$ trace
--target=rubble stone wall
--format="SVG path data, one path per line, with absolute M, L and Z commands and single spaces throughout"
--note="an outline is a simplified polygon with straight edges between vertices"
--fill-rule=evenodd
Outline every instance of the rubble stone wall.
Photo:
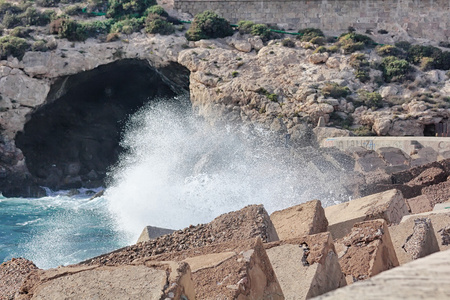
M 174 0 L 174 8 L 193 15 L 211 9 L 232 22 L 236 22 L 240 20 L 250 20 L 255 22 L 281 25 L 286 28 L 296 29 L 310 27 L 320 28 L 328 34 L 340 34 L 351 26 L 358 30 L 370 30 L 377 31 L 382 29 L 387 31 L 391 34 L 398 33 L 407 34 L 415 38 L 424 38 L 436 41 L 447 41 L 450 37 L 450 2 L 446 0 L 258 0 L 241 0 L 237 1 L 209 0 Z

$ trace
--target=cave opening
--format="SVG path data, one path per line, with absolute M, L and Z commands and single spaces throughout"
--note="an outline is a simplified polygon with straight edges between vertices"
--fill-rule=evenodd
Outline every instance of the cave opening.
M 157 70 L 151 67 L 146 60 L 127 59 L 100 66 L 95 69 L 58 79 L 52 86 L 47 98 L 47 104 L 39 108 L 30 115 L 23 131 L 16 135 L 16 144 L 23 152 L 28 169 L 38 184 L 52 189 L 91 188 L 104 185 L 108 168 L 115 164 L 123 150 L 120 145 L 121 134 L 129 116 L 134 113 L 150 101 L 181 101 L 177 95 L 188 93 L 189 83 L 189 70 L 175 63 Z

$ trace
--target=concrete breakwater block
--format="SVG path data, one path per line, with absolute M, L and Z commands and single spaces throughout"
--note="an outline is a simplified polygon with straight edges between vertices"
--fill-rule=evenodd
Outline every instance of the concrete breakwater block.
M 136 261 L 137 264 L 143 264 L 151 266 L 159 261 L 173 261 L 184 262 L 190 265 L 192 272 L 192 278 L 197 299 L 238 299 L 242 300 L 259 299 L 270 299 L 279 300 L 284 299 L 283 293 L 263 244 L 260 238 L 249 240 L 228 242 L 208 246 L 196 249 L 192 249 L 179 252 L 165 253 L 155 257 Z
M 233 241 L 247 240 L 259 237 L 265 242 L 278 241 L 278 236 L 267 212 L 262 205 L 249 205 L 240 210 L 224 214 L 218 217 L 211 222 L 206 224 L 192 225 L 184 229 L 175 231 L 171 234 L 162 236 L 148 241 L 125 247 L 121 249 L 93 258 L 81 263 L 90 265 L 99 264 L 126 264 L 131 262 L 136 259 L 153 256 L 174 251 L 180 251 L 203 247 L 209 245 Z
M 319 200 L 314 200 L 285 209 L 284 210 L 276 211 L 270 215 L 270 218 L 280 239 L 285 240 L 295 238 L 327 231 L 328 222 L 325 216 L 325 213 Z
M 401 266 L 384 272 L 370 279 L 350 285 L 315 298 L 316 300 L 349 299 L 356 299 L 377 300 L 382 299 L 386 300 L 409 299 L 449 299 L 450 293 L 450 271 L 450 250 L 447 251 L 435 253 L 423 258 L 421 258 Z
M 423 257 L 432 253 L 439 251 L 439 247 L 431 220 L 430 218 L 424 217 L 418 217 L 414 218 L 412 217 L 397 225 L 391 226 L 389 230 L 393 245 L 400 265 L 404 264 L 418 258 Z
M 338 288 L 345 285 L 345 279 L 342 273 L 331 236 L 328 232 L 298 238 L 265 244 L 265 247 L 271 263 L 282 289 L 286 300 L 293 300 L 308 299 Z
M 168 229 L 151 226 L 146 226 L 143 230 L 139 238 L 138 239 L 137 243 L 142 242 L 144 242 L 161 236 L 166 234 L 170 234 L 174 232 L 175 230 Z
M 371 195 L 368 196 L 325 208 L 325 214 L 329 224 L 328 226 L 328 230 L 332 235 L 335 240 L 343 237 L 350 232 L 355 223 L 370 220 L 382 218 L 389 224 L 399 223 L 404 215 L 409 214 L 407 206 L 401 192 L 395 189 Z
M 422 213 L 425 212 L 432 211 L 434 207 L 438 204 L 448 202 L 450 199 L 450 182 L 448 179 L 447 181 L 441 182 L 437 184 L 432 185 L 421 188 L 421 195 L 406 200 L 410 210 L 412 214 Z
M 396 227 L 392 227 L 391 231 L 396 235 L 400 235 L 396 231 L 401 232 L 406 228 L 410 228 L 416 219 L 421 218 L 426 218 L 430 220 L 435 237 L 440 251 L 442 251 L 450 249 L 450 232 L 449 228 L 450 224 L 450 210 L 440 210 L 438 211 L 434 211 L 411 215 L 405 216 L 400 223 Z
M 189 266 L 187 263 L 164 262 L 150 266 L 139 265 L 101 266 L 80 266 L 64 267 L 55 269 L 35 271 L 21 287 L 20 295 L 15 298 L 20 300 L 37 299 L 69 299 L 158 299 L 195 299 L 194 289 Z
M 348 283 L 367 279 L 383 271 L 390 269 L 399 265 L 398 261 L 385 220 L 380 219 L 362 222 L 355 224 L 350 233 L 340 241 L 342 250 L 340 253 L 339 263 Z

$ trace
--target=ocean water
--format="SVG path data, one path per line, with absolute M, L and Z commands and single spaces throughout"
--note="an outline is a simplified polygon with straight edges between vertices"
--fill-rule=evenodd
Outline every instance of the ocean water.
M 39 268 L 48 268 L 75 263 L 135 242 L 144 227 L 150 225 L 173 229 L 180 229 L 193 224 L 206 223 L 223 213 L 239 209 L 249 204 L 263 204 L 269 213 L 319 197 L 325 206 L 343 200 L 342 187 L 331 181 L 320 181 L 316 173 L 306 165 L 293 161 L 290 150 L 268 132 L 258 128 L 231 126 L 222 124 L 214 126 L 189 112 L 189 106 L 179 105 L 180 101 L 159 101 L 143 108 L 131 117 L 123 135 L 122 146 L 126 149 L 119 161 L 109 172 L 109 184 L 104 196 L 90 201 L 86 189 L 76 196 L 67 196 L 64 192 L 50 193 L 48 197 L 37 199 L 0 199 L 0 262 L 16 257 L 24 257 L 33 261 Z
M 81 194 L 74 196 L 66 196 L 67 191 L 61 191 L 39 199 L 8 198 L 0 197 L 0 263 L 15 257 L 24 257 L 31 260 L 39 267 L 44 269 L 63 265 L 76 263 L 80 261 L 115 249 L 127 244 L 127 239 L 116 227 L 107 206 L 105 198 L 97 198 L 91 201 L 88 199 L 93 195 L 86 194 L 86 190 L 81 190 Z

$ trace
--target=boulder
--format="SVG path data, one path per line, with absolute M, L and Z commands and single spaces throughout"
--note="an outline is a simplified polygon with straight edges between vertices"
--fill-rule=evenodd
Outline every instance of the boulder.
M 401 149 L 392 147 L 384 147 L 377 149 L 377 153 L 382 157 L 387 164 L 389 166 L 408 165 L 410 159 Z
M 320 234 L 305 236 L 304 237 L 265 244 L 265 247 L 271 263 L 282 289 L 285 299 L 295 300 L 306 299 L 317 296 L 345 285 L 345 280 L 340 267 L 331 236 L 329 233 L 320 233 Z
M 325 214 L 329 224 L 328 231 L 330 231 L 334 239 L 341 238 L 350 232 L 355 223 L 364 221 L 377 219 L 381 218 L 387 221 L 388 224 L 392 224 L 399 223 L 404 215 L 409 214 L 406 203 L 400 191 L 394 189 L 391 190 L 357 199 L 347 202 L 325 208 Z
M 310 55 L 309 57 L 309 61 L 314 64 L 319 64 L 324 63 L 328 60 L 329 56 L 330 55 L 326 52 L 324 53 L 315 53 Z
M 195 299 L 194 287 L 188 263 L 164 262 L 147 266 L 143 265 L 97 266 L 73 266 L 34 272 L 22 286 L 20 296 L 15 298 L 20 300 L 31 299 L 66 299 L 69 295 L 73 299 L 184 299 Z
M 161 236 L 166 234 L 170 234 L 174 232 L 176 230 L 162 228 L 151 226 L 146 226 L 143 230 L 139 238 L 138 239 L 137 243 L 144 242 Z
M 271 214 L 270 218 L 280 239 L 285 240 L 327 231 L 328 222 L 325 216 L 324 210 L 319 200 L 313 200 L 308 202 L 291 207 L 283 210 L 277 211 Z
M 325 299 L 329 300 L 354 299 L 363 299 L 374 300 L 383 299 L 387 300 L 408 299 L 448 299 L 450 292 L 450 286 L 448 283 L 450 280 L 450 274 L 448 271 L 450 267 L 450 251 L 436 253 L 384 272 L 368 280 L 356 283 L 323 295 L 315 299 L 320 300 Z
M 425 256 L 440 250 L 438 244 L 432 224 L 431 219 L 424 217 L 420 217 L 418 218 L 409 218 L 408 221 L 402 222 L 400 224 L 391 226 L 389 230 L 396 254 L 400 265 L 411 261 L 418 258 Z
M 346 277 L 347 283 L 351 283 L 355 281 L 364 280 L 384 271 L 390 269 L 399 265 L 395 251 L 391 240 L 386 221 L 382 219 L 367 221 L 355 224 L 350 233 L 340 241 L 345 246 L 344 253 L 339 260 L 342 271 Z
M 432 202 L 429 198 L 428 195 L 421 195 L 408 199 L 406 199 L 407 204 L 409 208 L 410 213 L 413 214 L 421 213 L 431 211 L 433 210 Z

